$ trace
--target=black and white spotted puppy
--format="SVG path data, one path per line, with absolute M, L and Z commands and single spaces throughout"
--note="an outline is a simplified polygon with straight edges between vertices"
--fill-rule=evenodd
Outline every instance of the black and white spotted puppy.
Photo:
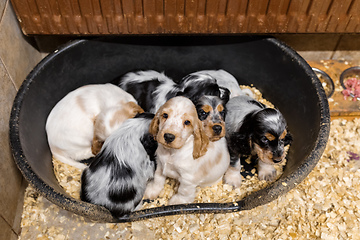
M 149 132 L 149 126 L 155 115 L 147 113 L 141 113 L 134 118 L 126 120 L 120 127 L 107 138 L 99 154 L 95 156 L 92 162 L 83 172 L 81 178 L 81 192 L 80 194 L 81 200 L 102 206 L 108 209 L 116 219 L 141 207 L 142 205 L 142 200 L 148 181 L 152 179 L 156 167 L 155 156 L 155 152 L 157 148 L 157 143 Z
M 211 71 L 204 71 L 203 73 L 199 72 L 189 74 L 183 78 L 179 84 L 181 90 L 178 94 L 186 97 L 193 101 L 195 105 L 197 101 L 200 97 L 204 96 L 217 96 L 222 100 L 226 102 L 229 100 L 230 92 L 228 89 L 223 87 L 219 85 L 216 78 L 215 78 L 206 72 L 213 72 Z
M 241 177 L 240 173 L 241 167 L 240 158 L 257 155 L 258 159 L 258 176 L 260 180 L 272 181 L 276 176 L 276 171 L 273 165 L 281 163 L 285 159 L 286 153 L 283 148 L 292 142 L 292 138 L 287 129 L 287 124 L 285 119 L 281 113 L 276 109 L 266 107 L 265 105 L 246 95 L 242 95 L 230 99 L 226 106 L 227 107 L 226 128 L 226 137 L 228 144 L 229 151 L 231 159 L 230 166 L 224 177 L 226 182 L 236 187 L 240 186 L 241 182 Z
M 130 72 L 112 81 L 115 84 L 127 92 L 131 94 L 134 98 L 138 100 L 138 105 L 142 106 L 145 112 L 156 113 L 159 108 L 169 99 L 176 96 L 179 93 L 180 89 L 177 83 L 163 73 L 158 72 L 153 70 L 149 70 L 143 71 Z
M 226 71 L 222 69 L 218 69 L 220 70 L 203 70 L 189 74 L 188 76 L 193 76 L 196 80 L 196 76 L 201 76 L 207 75 L 216 80 L 216 84 L 218 85 L 220 89 L 226 89 L 230 92 L 227 92 L 228 97 L 230 98 L 246 94 L 246 95 L 253 96 L 253 93 L 248 89 L 241 89 L 239 85 L 238 81 L 233 75 Z M 199 77 L 198 80 L 202 80 L 205 81 L 210 79 L 208 78 L 201 78 Z

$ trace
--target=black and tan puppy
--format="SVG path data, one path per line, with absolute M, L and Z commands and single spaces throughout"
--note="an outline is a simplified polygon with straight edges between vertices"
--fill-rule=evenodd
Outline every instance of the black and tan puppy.
M 276 175 L 276 171 L 273 165 L 281 163 L 285 158 L 286 154 L 284 147 L 288 145 L 292 142 L 291 134 L 288 132 L 286 120 L 281 113 L 276 109 L 270 108 L 248 96 L 244 95 L 230 99 L 226 106 L 227 107 L 226 128 L 226 137 L 231 158 L 230 167 L 225 176 L 226 182 L 236 187 L 240 186 L 241 182 L 240 168 L 241 170 L 240 158 L 257 155 L 258 159 L 258 176 L 260 180 L 265 180 L 270 181 L 274 179 Z

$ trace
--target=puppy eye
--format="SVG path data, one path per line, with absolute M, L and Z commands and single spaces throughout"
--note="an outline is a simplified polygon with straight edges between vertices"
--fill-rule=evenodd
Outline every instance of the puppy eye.
M 225 119 L 225 111 L 221 111 L 223 112 L 220 112 L 220 116 L 224 119 Z
M 190 125 L 191 122 L 189 120 L 185 120 L 187 121 L 184 121 L 185 126 L 186 125 Z
M 198 110 L 198 118 L 202 121 L 206 119 L 208 117 L 209 113 L 210 112 L 206 112 L 202 109 Z
M 168 114 L 166 113 L 164 113 L 163 116 L 163 118 L 167 119 L 168 118 Z
M 199 111 L 199 115 L 202 116 L 204 116 L 208 114 L 203 110 L 202 109 Z

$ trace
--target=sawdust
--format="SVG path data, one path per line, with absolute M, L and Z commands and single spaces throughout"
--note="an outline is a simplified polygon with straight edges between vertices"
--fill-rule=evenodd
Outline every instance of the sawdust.
M 221 214 L 195 214 L 163 217 L 130 223 L 115 224 L 95 223 L 89 223 L 82 217 L 61 209 L 56 205 L 52 204 L 30 187 L 26 191 L 22 221 L 22 231 L 20 239 L 140 239 L 258 239 L 359 239 L 360 233 L 360 160 L 351 157 L 350 152 L 358 154 L 360 142 L 360 119 L 348 120 L 336 119 L 331 121 L 330 137 L 324 153 L 319 162 L 303 182 L 286 194 L 268 204 L 249 210 L 235 213 Z
M 241 187 L 233 189 L 232 186 L 220 182 L 217 184 L 209 187 L 201 188 L 197 187 L 197 196 L 194 203 L 219 202 L 233 202 L 238 201 L 253 192 L 266 187 L 270 183 L 265 181 L 258 181 L 256 170 L 254 167 L 249 174 L 248 172 L 246 178 L 242 183 Z M 70 165 L 64 164 L 56 159 L 53 159 L 54 173 L 59 183 L 69 195 L 76 199 L 80 199 L 80 191 L 81 185 L 80 180 L 82 171 Z M 165 186 L 159 197 L 154 201 L 144 203 L 143 208 L 150 208 L 167 205 L 168 201 L 175 192 L 173 191 L 176 187 L 176 181 L 172 179 L 167 179 Z M 246 88 L 251 90 L 254 94 L 255 99 L 272 108 L 273 104 L 263 98 L 261 93 L 257 88 L 241 85 L 242 89 Z M 279 165 L 275 165 L 277 172 L 277 176 L 275 180 L 280 177 L 286 161 L 284 161 Z M 246 160 L 250 162 L 250 159 Z

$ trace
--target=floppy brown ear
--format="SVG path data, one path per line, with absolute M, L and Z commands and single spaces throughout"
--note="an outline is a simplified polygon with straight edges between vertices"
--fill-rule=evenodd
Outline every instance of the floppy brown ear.
M 156 138 L 159 128 L 159 114 L 157 113 L 153 119 L 150 124 L 149 130 L 150 134 L 154 137 L 154 140 L 156 140 Z
M 209 139 L 204 130 L 201 122 L 199 121 L 201 120 L 196 120 L 196 122 L 194 125 L 194 141 L 193 158 L 196 159 L 205 155 L 207 151 L 207 147 L 209 143 Z
M 143 113 L 144 111 L 139 105 L 134 102 L 127 102 L 125 105 L 130 109 L 131 109 L 134 114 L 135 115 L 130 117 L 134 117 L 136 114 L 140 113 Z
M 104 142 L 105 141 L 101 141 L 97 136 L 94 136 L 93 139 L 92 143 L 91 150 L 94 155 L 97 155 L 100 151 Z
M 100 138 L 100 135 L 104 136 L 105 130 L 104 122 L 102 119 L 98 118 L 99 114 L 96 119 L 94 121 L 94 131 L 92 143 L 91 148 L 92 153 L 95 155 L 97 155 L 100 151 L 105 140 Z

